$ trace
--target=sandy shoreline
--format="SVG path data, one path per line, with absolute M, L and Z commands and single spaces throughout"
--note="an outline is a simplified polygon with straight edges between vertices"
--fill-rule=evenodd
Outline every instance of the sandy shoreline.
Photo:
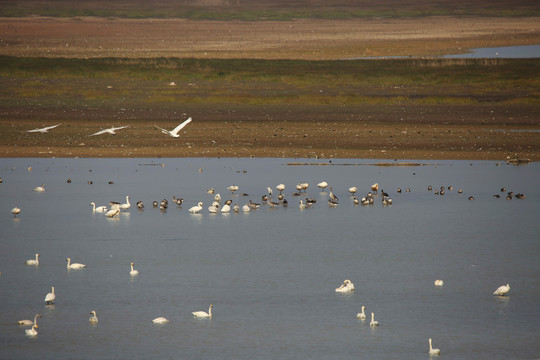
M 177 140 L 155 132 L 153 125 L 160 116 L 160 109 L 133 109 L 138 114 L 122 121 L 130 124 L 130 128 L 116 136 L 87 138 L 86 134 L 110 126 L 118 115 L 88 111 L 74 112 L 60 107 L 55 111 L 34 112 L 4 104 L 0 109 L 0 126 L 7 141 L 0 145 L 0 157 L 267 157 L 314 158 L 464 159 L 503 160 L 516 157 L 540 161 L 540 147 L 538 106 L 487 105 L 461 108 L 451 106 L 397 107 L 390 112 L 356 107 L 329 106 L 322 109 L 317 107 L 236 109 L 193 104 L 189 109 L 195 120 Z M 247 58 L 320 60 L 368 56 L 408 55 L 433 56 L 464 51 L 468 48 L 540 44 L 540 18 L 427 17 L 419 19 L 323 20 L 265 21 L 261 22 L 166 20 L 135 20 L 92 18 L 0 18 L 1 47 L 0 54 L 19 57 L 143 57 Z M 63 122 L 57 131 L 47 134 L 27 134 L 24 130 Z M 175 119 L 162 123 L 173 128 Z

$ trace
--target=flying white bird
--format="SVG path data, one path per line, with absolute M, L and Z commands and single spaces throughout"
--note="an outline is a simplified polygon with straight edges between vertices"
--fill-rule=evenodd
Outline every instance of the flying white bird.
M 31 130 L 26 131 L 28 132 L 34 132 L 47 133 L 48 131 L 49 130 L 54 128 L 60 125 L 61 124 L 57 124 L 57 125 L 50 126 L 42 128 L 35 129 Z
M 163 132 L 161 133 L 167 134 L 171 136 L 177 138 L 181 136 L 178 133 L 188 124 L 192 121 L 192 118 L 190 116 L 188 119 L 183 122 L 171 131 L 164 129 L 155 125 L 156 128 L 161 130 Z
M 120 127 L 114 127 L 102 130 L 87 136 L 92 136 L 99 135 L 107 133 L 109 134 L 116 135 L 116 131 L 122 129 L 129 127 L 127 126 L 122 126 Z

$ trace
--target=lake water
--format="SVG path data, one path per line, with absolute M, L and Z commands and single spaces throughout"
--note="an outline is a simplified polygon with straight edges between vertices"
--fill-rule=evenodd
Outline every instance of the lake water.
M 317 162 L 321 160 L 275 159 L 0 159 L 0 272 L 0 359 L 114 358 L 237 359 L 428 359 L 428 337 L 444 359 L 538 359 L 540 355 L 540 166 L 536 163 L 518 166 L 479 161 L 428 161 L 425 166 L 403 167 L 373 166 L 378 160 L 333 159 L 332 166 L 289 166 L 289 162 Z M 205 191 L 210 187 L 234 203 L 260 202 L 268 187 L 282 183 L 289 207 L 262 207 L 249 213 L 210 214 L 207 209 L 214 197 Z M 355 206 L 347 189 L 356 185 L 361 198 L 376 181 L 393 198 L 393 206 L 382 206 L 379 194 L 373 206 Z M 102 206 L 112 200 L 124 203 L 125 195 L 146 205 L 142 212 L 134 206 L 113 220 L 91 211 L 90 201 Z M 16 321 L 31 318 L 38 312 L 39 335 L 31 339 Z M 315 184 L 326 180 L 340 200 L 338 207 L 328 207 L 328 190 L 320 191 Z M 381 323 L 376 329 L 355 317 L 363 305 Z M 357 289 L 349 295 L 334 292 L 345 279 L 350 279 Z M 190 312 L 207 309 L 213 303 L 213 319 L 195 319 Z M 494 289 L 509 282 L 511 289 L 507 297 L 493 296 Z M 297 182 L 309 182 L 307 194 L 293 198 Z M 65 258 L 88 265 L 85 269 L 67 271 Z M 46 306 L 43 299 L 54 285 L 57 297 L 54 306 Z M 525 199 L 506 200 L 501 188 L 526 195 Z M 442 196 L 426 190 L 428 186 L 454 186 Z M 300 210 L 298 200 L 308 197 L 318 200 L 311 208 Z M 151 201 L 169 199 L 167 211 L 152 208 Z M 201 214 L 189 214 L 187 210 L 201 200 L 204 204 Z M 39 267 L 24 264 L 37 252 L 41 255 Z M 91 310 L 96 310 L 100 322 L 93 326 L 87 321 Z M 165 315 L 171 322 L 155 326 L 151 319 Z M 133 278 L 128 274 L 132 260 L 141 274 Z M 171 202 L 173 194 L 184 199 L 181 209 Z M 16 219 L 9 212 L 15 205 L 23 210 Z M 226 187 L 235 184 L 239 186 L 238 194 L 231 194 Z M 44 183 L 47 191 L 39 193 L 31 189 Z M 444 287 L 433 286 L 435 279 L 444 279 Z

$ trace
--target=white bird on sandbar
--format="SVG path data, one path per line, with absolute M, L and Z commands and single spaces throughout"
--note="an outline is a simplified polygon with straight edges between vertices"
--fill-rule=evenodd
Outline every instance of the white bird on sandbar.
M 57 125 L 50 126 L 42 128 L 35 129 L 26 131 L 30 133 L 34 132 L 47 133 L 48 131 L 49 130 L 54 128 L 60 125 L 61 124 L 57 124 Z
M 81 269 L 87 266 L 85 264 L 77 263 L 71 263 L 71 258 L 67 257 L 69 258 L 66 258 L 67 262 L 67 268 L 68 270 L 73 269 Z
M 99 135 L 107 133 L 112 135 L 116 135 L 116 131 L 122 129 L 127 128 L 130 125 L 125 126 L 117 127 L 113 127 L 99 131 L 93 134 L 87 136 L 92 136 Z
M 178 133 L 188 124 L 192 121 L 192 118 L 190 116 L 188 119 L 183 122 L 171 131 L 169 131 L 156 125 L 154 126 L 158 129 L 162 131 L 162 133 L 167 134 L 171 136 L 177 138 L 181 136 Z
M 210 305 L 208 312 L 209 313 L 207 313 L 203 311 L 197 311 L 192 313 L 195 317 L 200 318 L 212 318 L 212 311 L 213 305 Z

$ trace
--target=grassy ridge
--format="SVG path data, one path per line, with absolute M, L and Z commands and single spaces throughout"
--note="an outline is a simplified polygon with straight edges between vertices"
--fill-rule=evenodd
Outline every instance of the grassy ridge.
M 481 103 L 508 104 L 540 104 L 540 59 L 472 60 L 417 60 L 412 59 L 376 61 L 364 60 L 347 61 L 245 60 L 180 59 L 176 58 L 141 59 L 65 59 L 0 57 L 0 106 L 52 106 L 56 107 L 87 106 L 114 107 L 119 105 L 155 107 L 164 104 L 228 104 L 283 105 L 291 104 L 316 105 L 339 104 L 343 105 L 448 104 L 462 104 L 467 105 Z M 177 82 L 177 86 L 168 86 L 171 81 Z

